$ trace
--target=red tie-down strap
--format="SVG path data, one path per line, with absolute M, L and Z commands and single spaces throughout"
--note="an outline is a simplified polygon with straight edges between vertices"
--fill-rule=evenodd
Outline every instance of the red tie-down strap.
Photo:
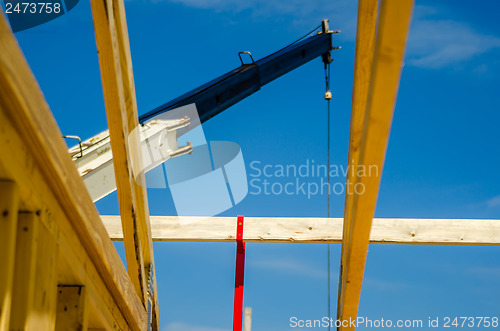
M 242 331 L 243 300 L 244 279 L 245 259 L 245 244 L 243 241 L 243 232 L 244 216 L 240 214 L 237 218 L 237 233 L 236 237 L 237 247 L 236 261 L 235 282 L 234 308 L 233 327 L 233 331 Z

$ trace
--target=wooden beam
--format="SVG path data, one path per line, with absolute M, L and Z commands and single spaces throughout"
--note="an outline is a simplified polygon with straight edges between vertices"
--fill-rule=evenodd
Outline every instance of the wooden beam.
M 124 5 L 123 0 L 106 0 L 104 1 L 91 1 L 92 8 L 105 102 L 113 156 L 113 161 L 124 236 L 124 243 L 129 275 L 138 293 L 144 302 L 148 301 L 147 294 L 147 281 L 150 272 L 153 280 L 155 280 L 153 251 L 149 221 L 149 214 L 145 185 L 144 174 L 137 171 L 142 163 L 142 158 L 139 141 L 131 133 L 139 126 L 136 99 Z M 158 329 L 158 308 L 156 292 L 156 283 L 153 283 L 153 323 Z
M 53 227 L 52 232 L 57 239 L 59 246 L 59 267 L 58 284 L 73 284 L 84 285 L 89 307 L 89 327 L 100 328 L 108 330 L 125 330 L 130 329 L 130 324 L 123 316 L 111 293 L 107 290 L 103 281 L 98 275 L 96 268 L 91 262 L 88 256 L 75 243 L 78 239 L 75 233 L 69 229 L 65 223 L 57 222 L 52 214 L 42 212 L 40 220 L 47 228 L 52 224 L 56 223 L 58 227 Z M 136 296 L 138 304 L 142 304 L 137 296 L 131 282 L 129 292 Z M 146 323 L 146 319 L 140 327 L 145 329 Z
M 35 269 L 35 294 L 33 300 L 33 306 L 29 318 L 30 326 L 35 325 L 38 330 L 54 330 L 56 325 L 57 299 L 58 271 L 58 244 L 48 229 L 40 226 L 38 240 L 39 247 L 43 247 L 43 249 L 38 249 L 37 253 Z
M 59 331 L 73 330 L 84 331 L 88 331 L 88 303 L 86 290 L 84 286 L 72 285 L 59 285 L 58 288 L 57 313 L 55 330 Z
M 39 235 L 39 220 L 35 218 L 35 213 L 20 213 L 18 219 L 15 271 L 16 276 L 14 280 L 13 299 L 10 326 L 10 330 L 37 330 L 38 326 L 34 323 L 34 319 L 30 319 L 30 313 L 34 312 L 33 307 L 36 288 L 35 285 Z
M 355 187 L 357 183 L 356 172 L 359 162 L 359 157 L 363 135 L 366 108 L 368 99 L 376 34 L 378 8 L 379 0 L 358 0 L 358 12 L 353 83 L 353 88 L 351 113 L 350 133 L 348 155 L 348 168 L 346 180 L 346 191 L 344 209 L 343 238 L 349 238 L 352 221 L 352 213 Z M 341 252 L 341 256 L 340 277 L 342 277 L 343 264 L 347 261 L 347 243 L 342 245 Z M 337 304 L 337 316 L 341 316 L 341 305 Z M 340 302 L 340 287 L 339 289 L 339 304 Z
M 359 161 L 360 146 L 362 141 L 366 107 L 367 103 L 370 83 L 370 79 L 375 43 L 376 30 L 378 7 L 378 0 L 358 0 L 358 16 L 355 55 L 354 73 L 352 103 L 348 160 L 348 168 L 346 182 L 346 191 L 344 211 L 344 217 L 345 223 L 343 229 L 343 237 L 348 239 L 352 217 L 352 208 L 356 179 L 356 171 Z M 341 260 L 345 262 L 347 250 L 345 245 L 342 245 Z
M 20 202 L 22 209 L 50 216 L 51 223 L 56 225 L 70 242 L 63 241 L 66 250 L 70 250 L 74 261 L 84 263 L 85 267 L 75 263 L 71 268 L 79 268 L 82 277 L 98 289 L 93 294 L 106 296 L 108 306 L 117 306 L 113 311 L 115 315 L 125 319 L 129 328 L 133 330 L 146 329 L 146 312 L 142 303 L 136 293 L 118 254 L 109 238 L 96 209 L 67 151 L 67 147 L 53 117 L 14 37 L 3 14 L 0 14 L 0 90 L 0 178 L 11 179 L 19 185 Z
M 349 238 L 350 226 L 352 222 L 352 209 L 355 187 L 356 189 L 356 171 L 359 161 L 360 146 L 362 141 L 366 107 L 370 83 L 370 79 L 375 43 L 378 8 L 378 0 L 358 0 L 358 15 L 355 54 L 351 116 L 348 161 L 348 168 L 346 180 L 346 192 L 344 210 L 343 238 Z M 341 252 L 341 264 L 347 260 L 347 245 L 342 245 Z M 340 316 L 340 305 L 337 305 L 337 316 Z
M 341 264 L 339 282 L 338 313 L 337 318 L 343 321 L 351 319 L 356 319 L 357 315 L 371 228 L 378 195 L 379 187 L 396 99 L 402 65 L 413 5 L 413 0 L 383 0 L 380 7 L 375 44 L 369 82 L 369 89 L 365 92 L 367 96 L 366 109 L 356 109 L 364 113 L 362 135 L 359 147 L 351 144 L 349 148 L 349 154 L 357 158 L 354 182 L 354 194 L 350 203 L 346 202 L 347 208 L 346 213 L 348 217 L 346 235 L 343 239 L 343 253 L 341 257 Z M 358 13 L 362 22 L 370 21 L 373 30 L 373 18 L 375 9 L 372 5 L 369 11 Z M 376 174 L 358 171 L 359 167 L 376 170 Z M 374 32 L 367 28 L 367 39 L 372 38 Z M 346 327 L 342 326 L 340 330 L 355 330 L 351 325 Z M 357 61 L 364 61 L 361 54 Z M 368 59 L 370 51 L 367 46 Z M 360 125 L 360 121 L 352 125 Z M 357 155 L 355 150 L 360 149 Z M 359 188 L 358 193 L 355 186 Z M 368 20 L 364 15 L 369 16 Z
M 10 316 L 13 297 L 13 284 L 15 265 L 15 254 L 17 226 L 18 198 L 18 187 L 13 181 L 0 181 L 0 263 L 1 267 L 0 278 L 0 330 L 9 330 Z
M 403 219 L 377 218 L 373 220 L 370 237 L 370 243 L 377 244 L 413 244 L 436 245 L 500 245 L 500 220 L 480 219 Z M 287 218 L 245 217 L 244 242 L 283 243 L 342 243 L 343 220 L 339 218 Z M 198 242 L 235 242 L 236 223 L 234 217 L 207 217 L 150 216 L 153 240 L 157 241 Z M 104 224 L 112 240 L 124 240 L 119 216 L 101 216 Z

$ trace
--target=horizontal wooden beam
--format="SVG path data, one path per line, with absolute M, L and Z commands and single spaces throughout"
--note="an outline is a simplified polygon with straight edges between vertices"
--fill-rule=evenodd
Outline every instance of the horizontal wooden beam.
M 370 238 L 370 244 L 418 244 L 441 245 L 500 245 L 500 220 L 480 219 L 411 219 L 375 218 L 373 222 Z M 273 218 L 245 217 L 244 242 L 291 243 L 341 243 L 342 239 L 343 222 L 341 218 Z M 236 218 L 228 217 L 207 217 L 150 216 L 153 241 L 217 242 L 235 242 Z M 104 224 L 112 240 L 124 240 L 119 216 L 101 216 Z

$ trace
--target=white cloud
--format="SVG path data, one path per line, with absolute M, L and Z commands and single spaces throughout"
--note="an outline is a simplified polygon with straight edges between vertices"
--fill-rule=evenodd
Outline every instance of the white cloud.
M 259 268 L 282 272 L 287 274 L 291 273 L 308 277 L 315 278 L 327 278 L 327 272 L 326 268 L 321 269 L 317 267 L 310 265 L 306 262 L 292 259 L 268 259 L 264 260 L 260 259 L 261 260 L 253 261 L 249 264 L 254 267 Z M 332 269 L 332 274 L 338 274 L 338 271 L 333 271 Z
M 490 208 L 495 208 L 500 207 L 500 195 L 495 197 L 494 197 L 486 201 L 486 205 Z
M 363 281 L 363 286 L 380 291 L 400 291 L 406 289 L 407 289 L 411 286 L 409 284 L 400 282 L 388 281 L 370 278 L 365 278 Z
M 471 268 L 467 270 L 467 273 L 472 275 L 485 277 L 490 278 L 499 278 L 500 276 L 500 267 L 492 266 L 494 267 L 477 267 Z
M 406 63 L 417 67 L 434 69 L 438 68 L 442 68 L 465 63 L 500 46 L 500 38 L 480 32 L 467 24 L 459 21 L 447 20 L 432 18 L 436 12 L 433 8 L 427 7 L 416 7 L 415 12 L 414 19 L 410 30 Z
M 495 196 L 486 200 L 483 200 L 477 203 L 472 204 L 469 206 L 473 208 L 488 209 L 500 209 L 500 195 L 496 196 Z
M 167 1 L 183 4 L 190 7 L 202 9 L 208 9 L 220 12 L 238 13 L 243 11 L 247 11 L 255 17 L 262 17 L 266 18 L 276 16 L 280 16 L 288 18 L 290 23 L 302 29 L 312 28 L 311 24 L 319 24 L 321 20 L 326 18 L 330 19 L 330 27 L 333 29 L 338 29 L 342 30 L 342 37 L 347 39 L 354 40 L 356 27 L 357 5 L 357 1 L 349 0 L 328 1 L 318 0 L 311 0 L 307 1 L 301 0 L 247 0 L 243 1 L 239 0 L 169 0 Z
M 460 65 L 473 60 L 480 55 L 500 47 L 500 38 L 480 31 L 463 22 L 445 19 L 441 10 L 428 6 L 415 6 L 412 25 L 410 31 L 407 50 L 406 64 L 422 68 L 436 69 Z M 154 1 L 169 1 L 183 4 L 190 7 L 211 10 L 218 12 L 238 13 L 244 11 L 255 17 L 267 17 L 280 16 L 289 19 L 289 23 L 305 31 L 314 24 L 318 24 L 323 18 L 329 18 L 331 28 L 343 30 L 340 36 L 343 40 L 354 41 L 356 33 L 357 9 L 357 1 L 349 0 L 330 1 L 316 0 L 290 0 L 286 1 L 280 0 L 152 0 Z M 474 71 L 483 72 L 488 69 L 480 63 L 476 63 Z
M 162 330 L 165 331 L 229 331 L 229 329 L 225 329 L 208 327 L 194 325 L 181 322 L 174 322 L 169 324 Z

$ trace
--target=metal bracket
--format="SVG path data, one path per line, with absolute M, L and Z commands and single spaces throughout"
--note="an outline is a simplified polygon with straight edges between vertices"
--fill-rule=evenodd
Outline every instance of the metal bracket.
M 242 67 L 244 65 L 245 65 L 243 61 L 241 56 L 242 54 L 246 54 L 249 55 L 252 61 L 252 64 L 255 64 L 255 62 L 252 55 L 249 51 L 245 51 L 243 52 L 239 52 L 238 55 L 241 62 Z
M 77 139 L 79 143 L 80 153 L 80 155 L 74 157 L 79 158 L 83 157 L 83 152 L 81 138 L 77 136 L 69 135 L 63 135 L 62 138 L 67 139 Z M 72 157 L 75 155 L 71 155 Z
M 317 33 L 331 33 L 329 34 L 339 33 L 342 31 L 338 30 L 329 30 L 329 21 L 328 19 L 324 19 L 322 22 L 322 31 Z

